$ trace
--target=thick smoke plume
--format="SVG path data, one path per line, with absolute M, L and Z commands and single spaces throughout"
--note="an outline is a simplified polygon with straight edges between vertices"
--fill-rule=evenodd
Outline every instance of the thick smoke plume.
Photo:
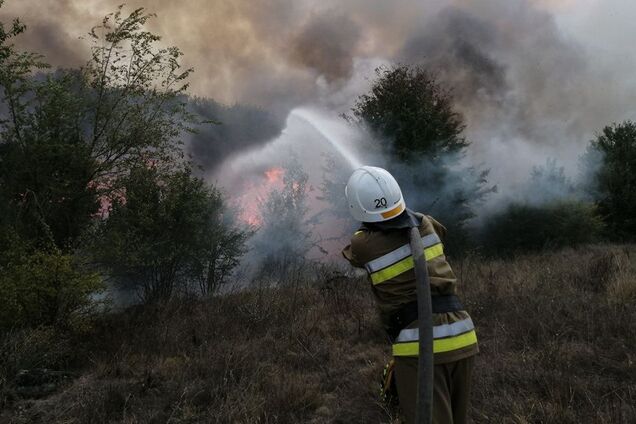
M 370 78 L 369 69 L 356 69 L 356 61 L 367 60 L 423 64 L 437 71 L 440 80 L 452 87 L 468 123 L 467 133 L 474 142 L 474 161 L 483 161 L 494 170 L 492 176 L 505 181 L 514 168 L 529 172 L 531 163 L 541 163 L 548 153 L 570 163 L 593 132 L 609 122 L 621 120 L 634 112 L 634 60 L 617 54 L 636 33 L 627 16 L 634 16 L 635 7 L 616 0 L 601 2 L 507 0 L 422 2 L 411 0 L 396 3 L 379 0 L 321 1 L 269 0 L 256 3 L 244 0 L 230 2 L 194 0 L 179 1 L 129 1 L 129 8 L 145 6 L 159 14 L 150 26 L 163 35 L 165 43 L 180 46 L 186 54 L 186 64 L 194 66 L 193 93 L 229 104 L 247 103 L 281 115 L 300 104 L 330 101 L 350 79 Z M 9 0 L 2 13 L 7 16 L 21 16 L 32 29 L 23 39 L 24 46 L 42 51 L 55 66 L 80 65 L 86 56 L 85 44 L 76 39 L 87 32 L 86 23 L 97 23 L 103 14 L 113 10 L 120 0 L 45 0 L 34 3 L 27 0 Z M 523 150 L 527 166 L 503 165 L 495 157 Z M 351 105 L 351 98 L 339 100 L 341 111 Z
M 185 142 L 186 148 L 198 164 L 202 166 L 206 174 L 212 173 L 224 162 L 234 154 L 247 150 L 252 147 L 261 145 L 277 136 L 281 133 L 284 122 L 262 109 L 243 105 L 225 106 L 209 99 L 196 98 L 188 101 L 189 109 L 198 119 L 201 123 L 195 127 L 195 132 L 187 135 Z
M 323 76 L 329 81 L 333 81 L 350 78 L 353 70 L 353 60 L 356 55 L 360 41 L 361 31 L 357 24 L 347 16 L 331 12 L 312 16 L 307 23 L 298 34 L 294 36 L 292 46 L 291 59 Z
M 578 179 L 576 164 L 587 143 L 605 125 L 636 116 L 636 55 L 627 54 L 636 35 L 636 6 L 617 0 L 523 0 L 445 1 L 326 0 L 319 2 L 306 0 L 224 1 L 220 0 L 148 1 L 133 0 L 128 7 L 145 6 L 159 15 L 150 28 L 163 35 L 163 43 L 183 48 L 186 64 L 195 68 L 191 93 L 235 106 L 225 109 L 218 106 L 207 108 L 226 126 L 204 132 L 190 143 L 190 152 L 207 168 L 209 177 L 225 186 L 229 192 L 245 195 L 262 174 L 293 148 L 309 174 L 309 188 L 317 186 L 322 175 L 321 156 L 326 148 L 315 132 L 286 117 L 295 107 L 311 105 L 327 110 L 334 120 L 353 105 L 356 97 L 369 89 L 375 66 L 400 63 L 422 65 L 434 72 L 441 83 L 452 89 L 458 109 L 466 119 L 466 136 L 472 143 L 463 165 L 490 168 L 490 183 L 499 185 L 499 193 L 490 197 L 490 210 L 520 195 L 534 166 L 545 164 L 548 157 L 554 157 L 570 178 Z M 87 57 L 85 43 L 78 40 L 90 22 L 97 23 L 104 14 L 113 10 L 120 0 L 42 0 L 8 0 L 2 19 L 20 15 L 31 28 L 21 42 L 23 46 L 42 52 L 55 66 L 78 66 Z M 279 135 L 286 122 L 288 130 Z

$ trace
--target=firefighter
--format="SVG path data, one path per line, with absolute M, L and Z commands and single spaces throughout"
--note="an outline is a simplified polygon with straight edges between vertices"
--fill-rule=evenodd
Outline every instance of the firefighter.
M 433 316 L 434 381 L 433 386 L 433 424 L 461 424 L 466 422 L 474 357 L 478 352 L 477 338 L 472 320 L 457 298 L 457 279 L 445 257 L 442 241 L 446 233 L 445 227 L 433 218 L 407 209 L 400 187 L 392 175 L 382 168 L 363 166 L 353 172 L 344 191 L 351 214 L 362 225 L 352 237 L 351 242 L 343 251 L 343 255 L 353 266 L 366 269 L 384 327 L 392 343 L 392 352 L 395 364 L 394 373 L 400 406 L 406 424 L 414 423 L 416 413 L 418 337 L 417 303 L 414 266 L 409 243 L 409 231 L 415 221 L 419 225 L 430 282 Z

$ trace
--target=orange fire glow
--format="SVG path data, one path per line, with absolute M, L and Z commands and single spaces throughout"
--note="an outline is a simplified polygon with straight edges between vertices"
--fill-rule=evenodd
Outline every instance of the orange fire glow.
M 262 179 L 248 183 L 244 194 L 239 197 L 238 202 L 242 210 L 240 218 L 246 223 L 252 226 L 259 227 L 263 222 L 260 209 L 261 204 L 273 190 L 281 188 L 283 183 L 283 179 L 285 171 L 279 167 L 272 167 L 264 172 Z
M 284 174 L 284 170 L 282 168 L 278 167 L 274 167 L 274 168 L 269 169 L 264 173 L 268 183 L 272 184 L 276 184 L 282 182 L 282 178 Z

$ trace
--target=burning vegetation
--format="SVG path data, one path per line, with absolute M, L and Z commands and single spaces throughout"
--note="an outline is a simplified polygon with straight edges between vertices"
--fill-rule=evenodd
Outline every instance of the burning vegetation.
M 636 258 L 636 125 L 630 120 L 591 129 L 581 123 L 592 115 L 618 121 L 625 116 L 608 107 L 580 112 L 563 104 L 588 104 L 587 73 L 566 80 L 545 77 L 584 67 L 584 58 L 563 39 L 550 15 L 524 0 L 502 3 L 491 0 L 478 7 L 457 2 L 430 15 L 424 28 L 406 26 L 395 34 L 370 21 L 398 19 L 402 14 L 315 13 L 275 40 L 263 35 L 280 26 L 263 14 L 264 25 L 255 25 L 256 8 L 237 1 L 236 10 L 245 13 L 246 50 L 253 52 L 272 77 L 244 78 L 257 97 L 272 99 L 272 111 L 238 104 L 231 107 L 187 95 L 192 69 L 184 65 L 181 51 L 150 31 L 153 17 L 140 8 L 127 15 L 121 6 L 92 30 L 88 40 L 89 60 L 85 65 L 50 70 L 43 57 L 15 47 L 26 28 L 20 21 L 0 22 L 0 411 L 0 422 L 398 422 L 397 411 L 377 398 L 377 378 L 389 354 L 366 281 L 340 268 L 339 251 L 354 229 L 342 193 L 351 168 L 362 162 L 386 167 L 397 176 L 409 207 L 435 216 L 450 229 L 445 243 L 467 305 L 477 324 L 482 352 L 478 359 L 472 416 L 476 422 L 630 423 L 635 421 Z M 564 140 L 567 164 L 541 156 L 542 166 L 529 163 L 548 136 Z M 263 40 L 293 47 L 280 66 L 270 67 Z M 377 47 L 395 53 L 372 74 L 367 66 Z M 529 60 L 538 64 L 537 53 L 549 56 L 544 68 L 533 72 L 518 51 L 529 51 Z M 228 64 L 240 76 L 253 66 L 253 57 Z M 565 169 L 578 162 L 584 172 L 573 178 Z M 363 13 L 388 7 L 373 0 Z M 428 57 L 423 65 L 410 64 L 410 57 Z M 572 145 L 588 145 L 579 159 Z M 527 18 L 538 37 L 529 41 Z M 307 107 L 309 98 L 321 107 Z
M 274 190 L 282 189 L 283 183 L 284 169 L 280 167 L 272 167 L 263 172 L 262 174 L 257 176 L 246 183 L 247 187 L 241 196 L 237 197 L 236 202 L 236 207 L 241 211 L 240 218 L 243 222 L 250 226 L 258 228 L 263 225 L 263 219 L 261 215 L 262 204 Z

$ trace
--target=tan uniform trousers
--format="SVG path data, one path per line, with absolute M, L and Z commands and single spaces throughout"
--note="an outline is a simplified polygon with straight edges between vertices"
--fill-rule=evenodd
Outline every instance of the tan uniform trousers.
M 475 355 L 453 362 L 434 366 L 433 411 L 433 424 L 466 424 L 468 414 L 472 371 Z M 415 424 L 418 362 L 418 357 L 395 357 L 395 375 L 400 407 L 406 424 Z

